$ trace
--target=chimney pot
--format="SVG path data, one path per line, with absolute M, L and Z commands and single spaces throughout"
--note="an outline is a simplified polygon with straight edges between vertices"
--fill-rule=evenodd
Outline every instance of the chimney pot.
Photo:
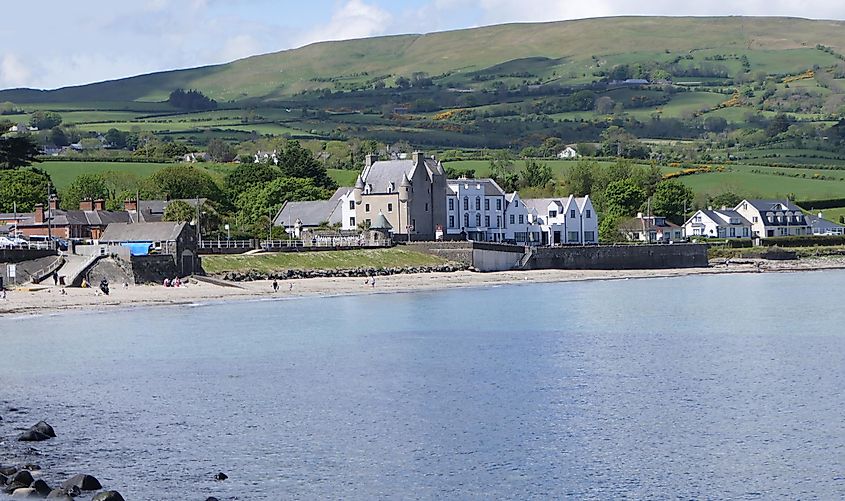
M 35 205 L 34 209 L 35 217 L 35 222 L 38 223 L 43 223 L 45 222 L 44 213 L 44 205 L 39 203 Z
M 84 199 L 80 201 L 80 203 L 79 210 L 86 211 L 93 211 L 94 209 L 94 202 L 90 199 Z
M 104 211 L 105 209 L 105 201 L 102 199 L 97 199 L 93 201 L 94 207 L 93 211 L 94 210 L 100 211 Z
M 56 195 L 52 195 L 49 200 L 49 206 L 50 210 L 57 210 L 58 208 L 59 201 L 57 196 Z

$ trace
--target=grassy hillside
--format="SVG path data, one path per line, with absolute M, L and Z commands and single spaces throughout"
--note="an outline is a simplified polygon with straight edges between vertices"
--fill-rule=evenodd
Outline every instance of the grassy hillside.
M 355 87 L 379 78 L 390 83 L 395 76 L 423 72 L 444 77 L 444 83 L 465 84 L 484 74 L 515 74 L 529 72 L 544 79 L 575 83 L 588 81 L 593 70 L 603 66 L 649 60 L 667 60 L 696 52 L 754 54 L 750 70 L 772 73 L 791 73 L 834 62 L 835 56 L 814 50 L 817 43 L 836 49 L 845 49 L 845 23 L 837 21 L 814 21 L 805 19 L 729 17 L 706 18 L 618 17 L 535 24 L 510 24 L 438 33 L 406 35 L 314 44 L 302 48 L 246 58 L 227 64 L 153 74 L 51 91 L 13 90 L 0 92 L 0 100 L 21 103 L 163 101 L 174 88 L 195 88 L 220 101 L 238 101 L 250 98 L 274 98 L 290 96 L 307 89 Z M 738 66 L 738 59 L 725 60 L 725 67 Z

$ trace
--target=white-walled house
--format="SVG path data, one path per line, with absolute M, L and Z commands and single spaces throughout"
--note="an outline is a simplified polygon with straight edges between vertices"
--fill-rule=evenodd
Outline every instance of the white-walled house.
M 823 218 L 823 214 L 820 212 L 815 216 L 811 215 L 805 216 L 808 224 L 810 226 L 812 235 L 819 236 L 838 236 L 845 235 L 845 226 L 830 221 Z
M 598 244 L 598 218 L 589 196 L 578 198 L 571 195 L 565 199 L 546 198 L 540 199 L 527 199 L 523 201 L 533 215 L 534 222 L 540 226 L 541 232 L 541 245 L 559 245 Z
M 742 200 L 734 210 L 751 223 L 751 236 L 764 238 L 790 236 L 811 235 L 812 231 L 800 207 L 789 201 L 769 200 Z
M 523 245 L 539 245 L 542 240 L 540 226 L 536 222 L 533 214 L 521 199 L 516 191 L 506 195 L 505 223 L 505 241 Z
M 571 146 L 567 146 L 561 151 L 557 155 L 559 159 L 574 159 L 580 156 L 575 148 Z
M 710 209 L 704 210 L 699 210 L 683 224 L 684 235 L 688 238 L 702 237 L 713 238 L 751 238 L 751 222 L 746 219 L 737 211 L 723 207 L 717 210 Z
M 493 179 L 457 179 L 447 180 L 446 201 L 446 222 L 445 233 L 453 238 L 463 234 L 469 240 L 499 242 L 506 240 L 505 221 L 505 193 Z
M 623 236 L 630 241 L 637 241 L 647 243 L 670 243 L 676 241 L 680 241 L 683 237 L 683 229 L 665 218 L 661 216 L 648 216 L 638 213 L 637 216 L 624 221 L 620 224 L 619 229 Z

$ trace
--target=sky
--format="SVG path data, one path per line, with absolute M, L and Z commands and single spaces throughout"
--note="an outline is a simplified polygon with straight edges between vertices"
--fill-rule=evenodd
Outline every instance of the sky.
M 0 26 L 0 89 L 21 87 L 58 88 L 164 70 L 186 68 L 226 62 L 248 56 L 299 47 L 313 42 L 405 33 L 423 33 L 512 22 L 538 22 L 620 15 L 733 15 L 784 16 L 845 20 L 845 0 L 710 0 L 698 2 L 681 2 L 674 0 L 269 0 L 31 0 L 3 2 Z

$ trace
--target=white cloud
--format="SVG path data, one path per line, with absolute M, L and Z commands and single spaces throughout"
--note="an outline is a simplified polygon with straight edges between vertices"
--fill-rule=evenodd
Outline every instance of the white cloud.
M 385 33 L 387 29 L 391 28 L 393 17 L 390 13 L 372 4 L 368 4 L 362 0 L 347 0 L 339 9 L 335 11 L 327 24 L 318 27 L 306 33 L 301 39 L 300 45 L 321 41 L 334 40 L 342 40 L 368 37 Z
M 29 83 L 32 72 L 15 54 L 7 53 L 0 58 L 0 88 L 15 87 L 22 87 Z

